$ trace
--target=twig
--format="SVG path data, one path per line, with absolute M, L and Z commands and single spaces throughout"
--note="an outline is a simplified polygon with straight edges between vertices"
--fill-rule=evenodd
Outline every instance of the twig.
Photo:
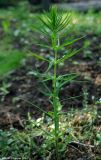
M 84 153 L 72 145 L 67 145 L 69 146 L 76 150 L 81 154 L 82 154 Z
M 69 144 L 71 145 L 76 144 L 80 146 L 88 147 L 92 148 L 96 147 L 95 146 L 82 143 L 74 141 L 71 141 Z

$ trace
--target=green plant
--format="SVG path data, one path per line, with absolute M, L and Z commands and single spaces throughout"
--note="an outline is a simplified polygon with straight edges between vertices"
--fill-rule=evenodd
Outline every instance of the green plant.
M 0 72 L 0 76 L 4 76 L 7 72 L 11 71 L 16 68 L 20 65 L 21 61 L 25 56 L 25 55 L 22 51 L 20 52 L 16 50 L 12 51 L 13 50 L 8 49 L 8 52 L 3 49 L 0 51 L 0 67 L 1 65 Z
M 33 140 L 32 142 L 32 139 L 31 139 L 33 135 L 32 136 L 31 128 L 29 132 L 27 129 L 27 131 L 25 130 L 21 132 L 20 132 L 16 129 L 12 128 L 11 127 L 9 131 L 6 131 L 0 130 L 0 158 L 3 159 L 3 158 L 5 159 L 9 158 L 10 154 L 13 159 L 17 158 L 20 159 L 29 159 L 31 153 L 30 153 L 32 148 L 33 149 L 35 148 L 35 144 Z
M 0 130 L 0 158 L 4 159 L 8 159 L 9 157 L 12 159 L 16 158 L 19 159 L 34 159 L 32 160 L 41 159 L 47 159 L 51 160 L 52 159 L 56 159 L 54 156 L 54 138 L 55 137 L 51 136 L 45 132 L 52 132 L 54 127 L 53 124 L 52 120 L 48 117 L 44 117 L 44 113 L 41 118 L 36 119 L 32 119 L 31 115 L 28 112 L 28 120 L 25 125 L 23 130 L 19 130 L 12 128 L 8 130 Z M 94 123 L 93 123 L 96 119 L 96 109 L 88 107 L 85 111 L 85 109 L 81 110 L 74 110 L 68 111 L 65 115 L 63 114 L 60 115 L 60 124 L 61 138 L 58 145 L 59 145 L 59 151 L 63 157 L 59 159 L 67 159 L 68 154 L 67 156 L 66 152 L 68 151 L 68 146 L 73 143 L 76 145 L 77 144 L 81 146 L 79 150 L 82 151 L 82 146 L 85 146 L 85 149 L 91 146 L 96 145 L 95 149 L 97 147 L 101 148 L 101 134 L 99 129 L 98 131 L 98 126 L 94 125 Z M 44 120 L 47 120 L 47 123 L 44 123 Z M 92 155 L 92 150 L 91 153 Z M 87 152 L 86 155 L 87 157 Z
M 84 54 L 83 57 L 85 58 L 92 59 L 93 55 L 92 56 L 92 51 L 87 48 L 90 48 L 91 42 L 89 40 L 85 40 L 84 43 L 84 47 L 83 45 L 84 50 Z
M 9 87 L 12 85 L 9 83 L 7 83 L 3 81 L 1 86 L 0 87 L 0 94 L 1 96 L 0 101 L 4 101 L 5 97 L 9 92 Z
M 58 73 L 58 69 L 61 65 L 65 61 L 78 53 L 81 50 L 75 50 L 71 49 L 71 45 L 79 39 L 75 39 L 72 37 L 68 36 L 68 39 L 67 36 L 71 33 L 68 33 L 69 24 L 70 20 L 70 15 L 68 14 L 58 13 L 57 9 L 56 7 L 52 7 L 49 13 L 46 13 L 41 16 L 39 16 L 40 26 L 41 27 L 34 26 L 34 28 L 37 32 L 41 34 L 47 39 L 49 43 L 48 44 L 40 43 L 42 44 L 37 43 L 37 45 L 47 48 L 53 53 L 51 57 L 52 58 L 46 58 L 38 54 L 34 53 L 32 53 L 33 56 L 40 60 L 46 61 L 49 65 L 48 64 L 48 69 L 43 74 L 36 72 L 31 72 L 36 76 L 38 76 L 43 78 L 43 82 L 46 82 L 50 80 L 52 81 L 52 90 L 51 92 L 49 88 L 47 95 L 49 96 L 51 104 L 52 104 L 53 108 L 53 113 L 49 113 L 48 115 L 53 119 L 54 126 L 53 130 L 54 140 L 55 138 L 55 143 L 56 159 L 59 159 L 59 139 L 61 134 L 60 129 L 59 120 L 62 108 L 62 106 L 59 100 L 59 93 L 62 88 L 66 83 L 70 82 L 77 76 L 75 73 L 69 74 L 59 75 Z M 65 54 L 61 55 L 59 53 L 67 46 L 69 48 Z M 53 69 L 53 73 L 50 72 L 48 71 L 52 69 Z
M 10 21 L 8 20 L 3 20 L 2 22 L 2 26 L 5 33 L 10 33 Z

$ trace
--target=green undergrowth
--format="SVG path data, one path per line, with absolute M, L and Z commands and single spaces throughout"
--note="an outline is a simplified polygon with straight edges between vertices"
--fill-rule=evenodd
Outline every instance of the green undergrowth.
M 28 4 L 26 3 L 22 3 L 17 6 L 6 9 L 1 9 L 0 12 L 0 27 L 2 28 L 3 36 L 1 40 L 0 41 L 0 64 L 1 66 L 0 71 L 0 75 L 3 75 L 3 73 L 6 73 L 11 70 L 17 67 L 19 65 L 15 65 L 22 59 L 22 54 L 19 53 L 22 52 L 20 48 L 18 49 L 21 51 L 16 51 L 13 46 L 10 51 L 6 49 L 7 43 L 9 42 L 5 42 L 5 39 L 9 39 L 7 41 L 9 40 L 11 44 L 10 45 L 12 46 L 13 41 L 17 39 L 19 40 L 17 41 L 23 41 L 20 43 L 24 43 L 24 47 L 28 48 L 29 45 L 30 47 L 30 43 L 33 43 L 31 39 L 33 34 L 29 34 L 31 33 L 29 32 L 33 30 L 34 33 L 33 26 L 36 20 L 37 21 L 36 17 L 39 13 L 34 12 L 32 13 Z M 71 13 L 72 17 L 70 26 L 70 30 L 72 30 L 73 34 L 75 31 L 76 35 L 81 35 L 81 34 L 85 35 L 90 34 L 95 34 L 99 36 L 101 32 L 101 13 L 95 13 L 91 11 L 90 10 L 87 14 L 75 12 L 72 11 Z M 64 17 L 65 15 L 68 12 L 64 12 Z M 7 58 L 7 63 L 5 63 L 6 61 L 5 62 L 6 58 Z M 38 23 L 39 24 L 35 23 L 40 26 L 40 24 Z M 5 61 L 4 58 L 3 57 L 5 57 Z M 1 43 L 2 40 L 2 45 Z M 2 49 L 3 46 L 3 51 Z M 14 53 L 16 54 L 11 54 Z
M 12 42 L 10 37 L 10 33 L 5 33 L 5 35 L 0 41 L 0 77 L 5 76 L 8 72 L 13 70 L 15 69 L 20 65 L 21 61 L 22 60 L 23 60 L 26 54 L 25 55 L 24 51 L 20 50 L 22 51 L 15 49 L 14 48 L 12 44 L 11 44 Z
M 6 74 L 8 72 L 14 69 L 19 66 L 19 65 L 21 61 L 24 57 L 24 53 L 22 53 L 19 51 L 13 50 L 15 51 L 12 50 L 10 51 L 0 51 L 0 76 L 2 76 Z
M 74 24 L 75 26 L 75 27 L 73 26 L 74 31 L 79 32 L 85 32 L 89 33 L 89 32 L 94 34 L 98 34 L 101 33 L 101 26 L 100 28 L 101 22 L 101 12 L 95 13 L 94 11 L 90 10 L 86 13 L 81 13 L 80 11 L 80 13 L 76 11 L 71 11 L 72 18 L 72 22 L 71 25 Z M 9 21 L 10 20 L 15 19 L 19 21 L 18 24 L 23 25 L 23 24 L 25 25 L 25 29 L 28 29 L 29 26 L 33 24 L 35 17 L 36 19 L 36 14 L 42 14 L 35 11 L 31 12 L 31 10 L 28 4 L 26 3 L 20 3 L 22 4 L 18 4 L 20 5 L 16 7 L 12 7 L 5 10 L 6 9 L 1 9 L 0 14 L 0 19 L 5 19 Z M 69 11 L 64 11 L 64 15 Z M 22 28 L 23 30 L 24 32 L 24 28 Z M 20 28 L 21 27 L 17 28 L 20 29 Z
M 100 29 L 101 22 L 101 18 L 100 20 L 101 14 L 101 12 L 97 13 L 92 12 L 94 11 L 89 11 L 85 14 L 84 13 L 72 12 L 72 18 L 73 16 L 72 20 L 72 24 L 74 24 L 73 29 L 75 31 L 78 33 L 83 32 L 89 34 L 94 34 L 99 35 L 101 32 L 101 27 Z
M 28 119 L 24 125 L 24 129 L 19 131 L 12 126 L 9 131 L 0 130 L 0 158 L 13 158 L 27 159 L 31 158 L 31 159 L 35 160 L 39 158 L 43 159 L 48 160 L 54 159 L 54 148 L 55 150 L 54 143 L 54 138 L 52 133 L 54 129 L 54 126 L 52 120 L 48 117 L 43 114 L 43 116 L 37 119 L 33 119 L 29 113 L 28 114 Z M 96 107 L 90 107 L 85 109 L 79 110 L 72 110 L 67 113 L 68 112 L 66 112 L 60 116 L 60 128 L 61 130 L 59 142 L 59 149 L 60 157 L 65 159 L 68 155 L 69 151 L 69 145 L 74 143 L 75 145 L 75 142 L 81 145 L 79 149 L 79 152 L 83 153 L 86 150 L 88 150 L 89 154 L 92 158 L 93 159 L 98 159 L 100 160 L 100 156 L 101 138 L 101 133 L 98 126 L 95 125 L 96 117 Z M 98 149 L 98 153 L 100 153 L 96 155 L 92 150 L 93 147 L 93 150 Z M 82 149 L 83 144 L 85 149 L 82 150 Z M 78 149 L 77 148 L 77 152 L 78 154 Z M 50 132 L 50 134 L 47 133 Z M 75 149 L 76 151 L 76 146 Z

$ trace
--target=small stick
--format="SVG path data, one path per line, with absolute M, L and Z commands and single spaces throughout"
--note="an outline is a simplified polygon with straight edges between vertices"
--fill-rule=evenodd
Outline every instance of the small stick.
M 76 150 L 81 154 L 83 154 L 83 152 L 82 152 L 78 149 L 72 145 L 67 145 L 69 146 Z
M 70 145 L 75 144 L 86 147 L 94 148 L 96 146 L 85 144 L 79 142 L 73 141 L 72 141 L 69 143 Z

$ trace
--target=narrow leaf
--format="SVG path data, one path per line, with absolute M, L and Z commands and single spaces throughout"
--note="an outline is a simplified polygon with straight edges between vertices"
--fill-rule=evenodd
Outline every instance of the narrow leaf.
M 36 105 L 33 103 L 29 101 L 24 99 L 25 98 L 20 97 L 20 99 L 21 99 L 32 106 L 33 106 L 38 109 L 38 110 L 42 112 L 48 116 L 50 117 L 50 115 L 49 115 L 47 111 L 46 113 L 46 111 L 41 108 L 43 107 L 38 107 L 40 106 Z
M 67 41 L 69 40 L 65 40 L 63 44 L 62 43 L 61 48 L 67 46 L 68 46 L 75 43 L 76 42 L 82 39 L 84 37 L 79 37 L 81 38 L 77 38 L 69 42 Z
M 71 52 L 71 51 L 65 55 L 60 59 L 57 60 L 57 63 L 59 63 L 63 62 L 71 57 L 75 55 L 81 51 L 81 49 L 74 51 Z
M 75 79 L 78 75 L 72 75 L 71 73 L 71 75 L 62 80 L 60 84 L 60 88 L 66 84 L 66 83 L 70 82 Z
M 32 55 L 36 58 L 40 60 L 42 60 L 48 62 L 49 62 L 49 60 L 35 53 L 31 52 L 30 51 L 31 55 Z

